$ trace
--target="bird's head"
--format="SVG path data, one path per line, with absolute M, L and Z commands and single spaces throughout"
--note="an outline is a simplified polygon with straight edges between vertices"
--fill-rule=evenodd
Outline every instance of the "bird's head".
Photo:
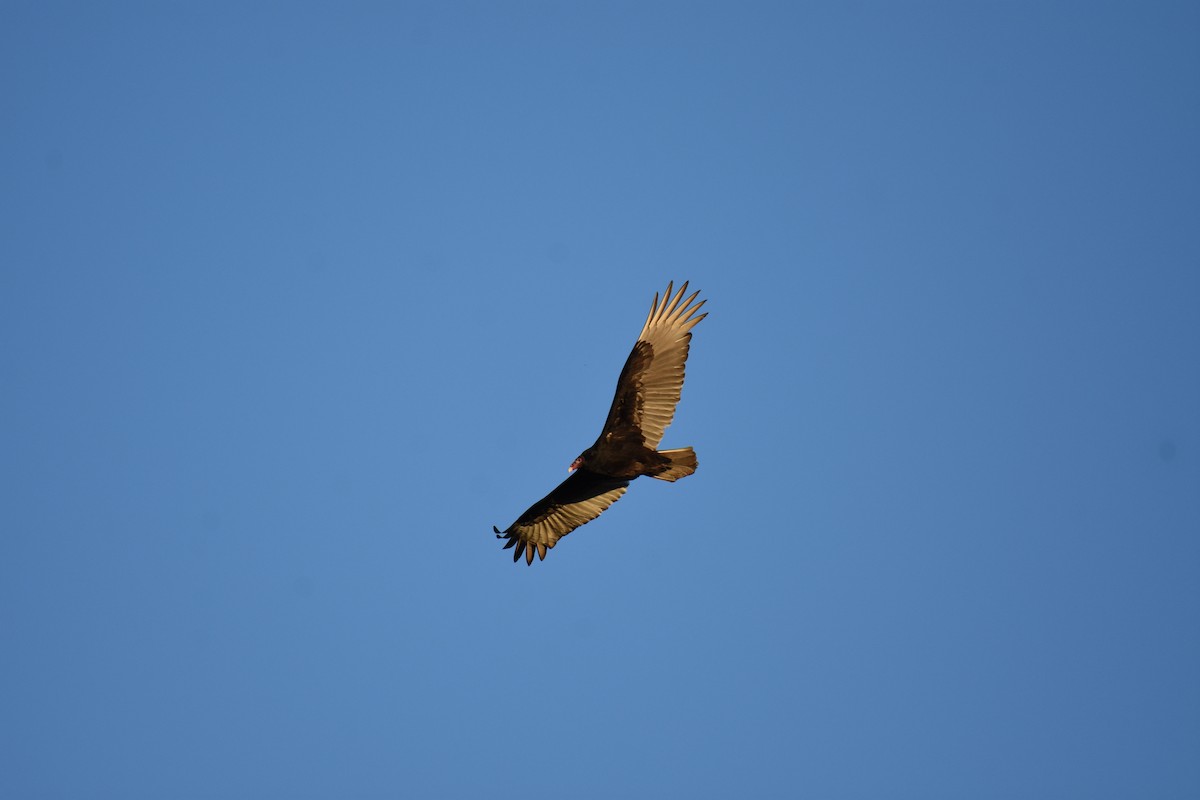
M 569 468 L 570 473 L 578 469 L 588 467 L 592 462 L 592 457 L 597 454 L 597 446 L 595 444 L 582 452 L 572 463 Z

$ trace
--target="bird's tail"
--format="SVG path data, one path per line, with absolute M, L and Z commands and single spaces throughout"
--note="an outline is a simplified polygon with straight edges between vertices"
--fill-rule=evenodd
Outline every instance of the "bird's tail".
M 670 460 L 670 464 L 660 473 L 652 476 L 656 478 L 672 482 L 694 473 L 698 466 L 698 460 L 692 448 L 687 446 L 686 448 L 658 451 L 660 455 Z

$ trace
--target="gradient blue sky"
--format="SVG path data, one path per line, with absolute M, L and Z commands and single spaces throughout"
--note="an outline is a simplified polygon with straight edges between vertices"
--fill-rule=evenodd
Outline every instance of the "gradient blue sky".
M 0 8 L 0 642 L 0 796 L 10 798 L 793 797 L 836 798 L 1179 798 L 1200 795 L 1200 8 L 1196 3 L 574 3 L 242 4 L 5 2 Z M 600 429 L 619 370 L 654 295 L 672 277 L 704 290 L 711 314 L 697 329 L 681 408 L 663 446 L 694 445 L 701 470 L 675 486 L 647 480 L 531 568 L 515 566 L 491 534 L 551 488 Z

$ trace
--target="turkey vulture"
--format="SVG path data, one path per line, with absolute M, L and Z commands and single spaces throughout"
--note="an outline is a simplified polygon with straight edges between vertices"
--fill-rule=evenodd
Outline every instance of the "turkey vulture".
M 660 304 L 657 292 L 649 316 L 622 370 L 609 414 L 599 438 L 571 464 L 571 476 L 521 515 L 505 532 L 493 526 L 496 536 L 508 540 L 503 549 L 515 547 L 514 563 L 524 554 L 527 564 L 532 564 L 535 552 L 543 561 L 548 548 L 553 548 L 560 538 L 593 519 L 621 497 L 632 479 L 645 475 L 672 482 L 693 473 L 699 464 L 691 447 L 658 451 L 657 447 L 667 426 L 671 423 L 681 393 L 692 328 L 708 314 L 695 314 L 706 301 L 695 302 L 698 291 L 683 299 L 687 282 L 673 295 L 670 282 Z

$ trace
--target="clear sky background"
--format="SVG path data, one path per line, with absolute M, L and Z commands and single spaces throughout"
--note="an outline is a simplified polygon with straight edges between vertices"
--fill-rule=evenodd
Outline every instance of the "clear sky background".
M 1196 3 L 573 3 L 239 4 L 5 2 L 0 12 L 0 795 L 7 798 L 794 797 L 835 798 L 1179 798 L 1200 796 L 1200 12 Z M 662 446 L 695 446 L 700 471 L 675 485 L 647 480 L 532 567 L 514 565 L 492 535 L 550 489 L 600 430 L 618 374 L 654 296 L 670 279 L 691 281 L 711 302 L 695 335 L 682 404 Z

